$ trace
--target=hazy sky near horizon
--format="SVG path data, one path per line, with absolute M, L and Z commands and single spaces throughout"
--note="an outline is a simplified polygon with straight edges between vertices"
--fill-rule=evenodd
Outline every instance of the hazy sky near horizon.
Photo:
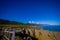
M 50 24 L 60 24 L 60 1 L 58 0 L 0 0 L 0 18 L 10 20 L 21 22 L 35 21 L 38 22 Z

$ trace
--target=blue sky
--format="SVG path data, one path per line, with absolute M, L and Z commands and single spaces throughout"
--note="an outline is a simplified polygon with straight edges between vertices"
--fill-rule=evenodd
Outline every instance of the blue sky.
M 14 21 L 23 22 L 25 23 L 29 21 L 33 21 L 38 22 L 50 24 L 60 24 L 60 1 L 58 0 L 0 0 L 0 17 L 1 19 L 5 19 Z

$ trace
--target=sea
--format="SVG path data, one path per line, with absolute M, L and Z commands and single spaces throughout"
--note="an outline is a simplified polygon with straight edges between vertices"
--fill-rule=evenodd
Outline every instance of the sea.
M 43 29 L 51 31 L 55 31 L 60 32 L 60 25 L 42 25 L 41 27 L 41 25 L 37 27 L 42 28 L 43 28 Z

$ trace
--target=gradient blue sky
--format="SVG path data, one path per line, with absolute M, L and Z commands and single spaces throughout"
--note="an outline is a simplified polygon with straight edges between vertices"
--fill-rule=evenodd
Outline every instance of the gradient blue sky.
M 25 23 L 29 21 L 33 21 L 38 22 L 50 24 L 60 24 L 60 1 L 58 0 L 0 0 L 0 18 L 10 20 L 21 22 L 25 22 Z

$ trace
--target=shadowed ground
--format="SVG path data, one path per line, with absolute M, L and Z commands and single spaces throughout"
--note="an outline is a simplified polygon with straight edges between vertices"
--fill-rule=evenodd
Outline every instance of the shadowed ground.
M 30 36 L 30 32 L 28 31 L 28 34 L 26 34 L 26 30 L 24 29 L 24 30 L 22 30 L 22 32 L 15 33 L 16 34 L 15 36 L 19 36 L 22 40 L 39 40 L 37 38 Z M 22 33 L 23 32 L 23 33 Z

